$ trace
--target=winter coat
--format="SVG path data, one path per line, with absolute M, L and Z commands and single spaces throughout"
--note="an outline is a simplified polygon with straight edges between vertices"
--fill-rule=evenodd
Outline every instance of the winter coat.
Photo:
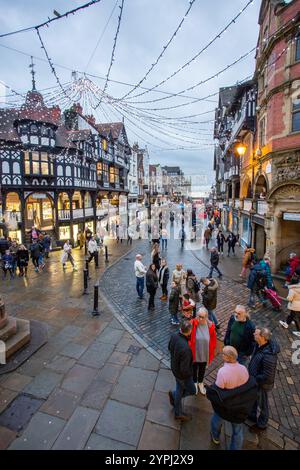
M 168 348 L 171 354 L 171 369 L 176 379 L 182 380 L 186 380 L 192 377 L 193 373 L 193 360 L 192 351 L 190 347 L 188 342 L 188 338 L 181 333 L 177 333 L 172 335 L 169 343 Z
M 50 250 L 51 243 L 51 239 L 50 236 L 46 235 L 43 240 L 43 245 L 46 250 Z
M 42 242 L 35 242 L 37 243 L 32 243 L 30 247 L 31 257 L 34 258 L 38 258 L 44 250 L 44 248 L 41 243 Z
M 218 284 L 216 280 L 215 279 L 211 279 L 209 285 L 204 287 L 203 291 L 202 292 L 202 302 L 204 307 L 208 310 L 213 310 L 216 308 L 217 304 L 217 294 Z
M 274 284 L 273 283 L 273 282 L 270 265 L 266 261 L 262 260 L 259 264 L 266 273 L 266 285 L 268 289 L 272 289 Z
M 298 267 L 300 266 L 300 261 L 298 256 L 296 256 L 289 260 L 289 266 L 290 270 L 289 271 L 289 275 L 287 277 L 288 282 L 290 281 L 293 276 L 293 275 Z
M 27 266 L 29 259 L 29 253 L 27 249 L 23 250 L 19 249 L 17 252 L 17 261 L 18 265 Z
M 263 273 L 265 274 L 265 278 L 266 276 L 266 272 L 259 263 L 257 263 L 251 268 L 250 273 L 248 279 L 247 286 L 250 290 L 254 291 L 258 290 L 257 279 L 257 274 L 258 272 Z
M 244 252 L 244 254 L 242 262 L 242 266 L 245 268 L 249 267 L 251 265 L 251 261 L 253 256 L 255 252 L 255 249 L 251 248 L 246 248 Z
M 2 264 L 3 268 L 10 269 L 12 268 L 13 264 L 13 257 L 10 253 L 9 255 L 5 254 L 2 257 Z
M 212 236 L 212 233 L 210 228 L 207 228 L 204 233 L 204 238 L 210 240 Z
M 229 234 L 226 240 L 226 243 L 227 241 L 229 246 L 233 246 L 234 247 L 236 245 L 237 241 L 237 237 L 233 234 Z
M 72 249 L 71 245 L 67 245 L 67 243 L 65 243 L 63 249 L 63 253 L 61 257 L 61 261 L 64 265 L 67 261 L 70 254 L 71 256 Z
M 173 272 L 172 279 L 173 282 L 175 282 L 179 289 L 181 295 L 183 295 L 185 292 L 185 285 L 186 275 L 185 271 L 181 270 L 179 272 L 176 268 Z
M 257 343 L 255 346 L 248 369 L 249 369 L 249 374 L 255 378 L 259 387 L 265 390 L 270 390 L 273 388 L 275 379 L 278 356 L 280 349 L 278 343 L 271 339 L 268 343 L 260 347 Z
M 146 285 L 147 291 L 148 293 L 152 292 L 158 288 L 158 279 L 156 273 L 150 268 L 149 268 L 146 274 Z
M 169 268 L 166 266 L 159 268 L 158 281 L 161 286 L 163 285 L 167 285 L 168 284 L 169 276 Z
M 212 251 L 210 259 L 211 266 L 213 267 L 217 267 L 219 263 L 219 253 L 218 255 L 217 251 Z
M 3 238 L 1 238 L 0 241 L 0 254 L 3 255 L 5 254 L 5 251 L 9 249 L 9 244 L 8 240 L 7 240 Z
M 159 255 L 159 253 L 155 252 L 157 253 L 152 254 L 152 262 L 155 266 L 158 271 L 160 268 L 160 263 L 161 259 Z
M 225 239 L 224 234 L 219 232 L 216 238 L 217 240 L 217 242 L 218 246 L 223 246 L 225 241 Z
M 255 344 L 254 336 L 255 326 L 251 320 L 247 319 L 245 323 L 245 327 L 244 332 L 238 352 L 238 353 L 243 355 L 250 356 L 254 348 Z M 226 332 L 224 339 L 224 345 L 230 345 L 230 338 L 232 326 L 235 321 L 235 317 L 236 316 L 232 315 L 229 320 Z
M 173 287 L 171 290 L 169 297 L 169 311 L 171 315 L 175 315 L 178 313 L 179 305 L 179 297 L 180 295 L 179 290 L 177 287 Z
M 88 251 L 91 255 L 92 254 L 98 251 L 98 246 L 96 240 L 90 239 L 88 243 Z
M 244 384 L 238 387 L 231 389 L 223 389 L 214 384 L 210 387 L 206 387 L 207 393 L 207 397 L 211 402 L 213 408 L 217 415 L 227 421 L 234 423 L 243 423 L 249 415 L 257 398 L 258 387 L 255 379 L 250 376 L 248 381 Z
M 208 321 L 208 325 L 210 338 L 209 343 L 209 360 L 208 364 L 210 364 L 215 356 L 216 343 L 217 341 L 216 335 L 215 324 L 212 322 Z M 191 348 L 193 356 L 193 360 L 195 363 L 196 359 L 196 334 L 197 328 L 199 324 L 199 319 L 192 319 L 191 322 L 193 326 L 191 337 L 189 341 L 189 344 Z
M 287 300 L 289 301 L 288 308 L 289 309 L 293 311 L 300 312 L 300 283 L 296 284 L 293 284 L 288 286 L 289 291 L 288 293 Z
M 188 294 L 189 292 L 190 296 L 195 303 L 199 303 L 200 302 L 200 298 L 199 291 L 197 293 L 195 289 L 195 284 L 193 279 L 192 277 L 188 277 L 186 281 L 186 289 Z

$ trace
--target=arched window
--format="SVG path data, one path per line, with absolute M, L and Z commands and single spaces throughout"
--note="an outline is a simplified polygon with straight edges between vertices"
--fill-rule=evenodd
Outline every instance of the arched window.
M 3 161 L 2 164 L 2 173 L 4 174 L 8 174 L 10 173 L 9 164 L 7 161 Z
M 48 128 L 44 126 L 42 126 L 41 131 L 41 135 L 44 136 L 48 136 Z
M 292 132 L 299 132 L 300 130 L 300 96 L 299 98 L 293 101 L 292 112 Z
M 58 165 L 57 168 L 57 176 L 63 176 L 63 167 L 60 165 Z
M 18 162 L 14 162 L 13 165 L 13 173 L 16 174 L 20 174 L 20 164 Z
M 67 177 L 71 176 L 71 167 L 70 166 L 66 166 L 66 175 Z
M 35 135 L 38 131 L 38 128 L 36 124 L 32 124 L 30 127 L 30 129 L 31 133 L 35 133 Z

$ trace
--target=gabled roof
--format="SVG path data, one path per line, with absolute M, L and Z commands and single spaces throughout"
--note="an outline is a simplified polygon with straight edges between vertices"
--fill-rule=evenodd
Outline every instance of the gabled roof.
M 101 134 L 108 137 L 110 133 L 111 133 L 113 140 L 117 140 L 123 130 L 124 126 L 123 122 L 118 122 L 114 123 L 103 123 L 95 124 L 95 126 L 100 134 Z

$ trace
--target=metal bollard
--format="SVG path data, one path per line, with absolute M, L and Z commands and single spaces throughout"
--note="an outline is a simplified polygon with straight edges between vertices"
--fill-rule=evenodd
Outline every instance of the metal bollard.
M 84 286 L 83 295 L 88 295 L 88 290 L 87 292 L 88 286 L 88 273 L 86 269 L 83 270 L 83 274 Z
M 87 277 L 90 281 L 91 278 L 89 274 L 89 265 L 88 258 L 86 258 L 85 263 L 85 268 L 87 271 Z
M 100 315 L 98 308 L 99 294 L 99 285 L 97 282 L 94 286 L 94 307 L 92 313 L 93 316 L 97 316 Z
M 95 259 L 94 257 L 95 261 L 95 266 L 97 270 L 99 267 L 99 253 L 97 250 L 95 253 Z
M 106 244 L 105 246 L 105 262 L 109 262 L 108 255 L 108 248 Z

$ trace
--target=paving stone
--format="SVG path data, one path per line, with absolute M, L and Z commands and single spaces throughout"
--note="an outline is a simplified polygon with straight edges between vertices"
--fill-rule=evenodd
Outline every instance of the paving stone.
M 14 373 L 9 374 L 5 381 L 3 382 L 3 386 L 11 390 L 19 392 L 28 384 L 32 381 L 32 377 L 21 374 L 17 372 L 12 372 Z
M 71 358 L 67 358 L 66 356 L 56 356 L 52 361 L 47 364 L 46 368 L 53 370 L 59 373 L 65 373 L 69 371 L 75 364 L 76 362 L 75 360 Z
M 157 375 L 155 372 L 135 368 L 127 366 L 125 366 L 112 393 L 111 398 L 116 399 L 116 400 L 144 408 L 148 405 Z
M 95 376 L 95 369 L 76 364 L 68 373 L 65 377 L 62 383 L 61 388 L 75 393 L 80 395 L 83 394 L 90 384 Z
M 131 346 L 139 348 L 137 349 L 139 350 L 141 348 L 139 344 L 136 340 L 131 337 L 132 338 L 127 338 L 124 334 L 120 341 L 116 344 L 116 350 L 122 352 L 133 352 L 129 350 Z
M 80 406 L 76 408 L 76 409 L 65 427 L 63 431 L 58 438 L 53 447 L 54 450 L 79 450 L 84 448 L 89 437 L 99 417 L 99 413 L 98 411 Z
M 96 425 L 95 430 L 96 433 L 110 438 L 136 447 L 138 445 L 146 414 L 144 410 L 112 400 L 108 400 L 102 413 Z
M 0 414 L 2 413 L 15 398 L 17 396 L 17 392 L 12 390 L 4 389 L 0 389 Z
M 283 448 L 284 447 L 283 434 L 272 428 L 268 428 L 266 431 L 266 438 L 272 442 L 277 446 L 281 448 Z
M 45 413 L 38 412 L 33 417 L 28 426 L 22 435 L 12 443 L 9 449 L 14 450 L 49 450 L 52 446 L 65 425 L 65 421 L 59 418 L 45 414 Z
M 108 438 L 95 433 L 92 433 L 86 445 L 85 449 L 88 450 L 119 450 L 117 451 L 126 450 L 134 450 L 137 448 L 136 447 L 126 444 L 125 443 Z
M 147 415 L 147 420 L 165 426 L 175 429 L 180 429 L 180 423 L 174 419 L 174 412 L 169 402 L 168 394 L 161 392 L 153 391 L 150 404 L 148 408 Z
M 112 384 L 104 381 L 98 376 L 92 383 L 89 387 L 85 393 L 80 405 L 86 406 L 92 408 L 99 409 L 99 410 L 103 408 L 108 398 L 112 388 Z
M 23 364 L 18 368 L 18 372 L 22 373 L 24 375 L 28 375 L 34 377 L 37 375 L 44 369 L 48 362 L 47 360 L 33 357 L 31 357 Z
M 119 321 L 118 321 L 114 318 L 109 324 L 109 326 L 110 328 L 119 329 L 124 331 L 124 328 Z
M 100 371 L 98 375 L 98 377 L 102 380 L 107 382 L 114 383 L 116 382 L 119 376 L 122 369 L 121 365 L 107 363 L 104 366 Z
M 67 421 L 73 413 L 76 407 L 79 403 L 81 396 L 61 389 L 55 389 L 52 393 L 47 400 L 42 406 L 40 410 L 41 411 L 48 414 L 59 417 Z
M 101 334 L 97 336 L 97 341 L 101 341 L 101 342 L 110 344 L 111 345 L 115 345 L 119 342 L 123 335 L 123 330 L 112 328 L 108 326 L 105 329 Z
M 74 342 L 70 342 L 62 349 L 61 354 L 75 359 L 79 359 L 84 352 L 86 351 L 87 347 L 80 344 Z
M 8 428 L 14 431 L 18 432 L 25 428 L 31 419 L 34 414 L 40 407 L 43 402 L 43 400 L 36 399 L 23 394 L 20 394 L 0 416 L 0 425 Z
M 64 327 L 56 337 L 59 338 L 73 338 L 82 332 L 82 328 L 72 325 L 68 325 Z
M 171 429 L 167 427 L 147 421 L 146 421 L 144 425 L 140 441 L 139 440 L 138 450 L 161 450 L 165 451 L 170 450 L 177 450 L 179 446 L 179 441 L 180 435 L 179 430 Z
M 0 450 L 4 450 L 8 448 L 15 438 L 17 434 L 15 431 L 13 431 L 6 427 L 0 426 Z
M 44 370 L 34 378 L 32 382 L 27 385 L 24 389 L 24 393 L 31 395 L 37 398 L 46 399 L 50 395 L 53 390 L 60 382 L 62 378 L 62 375 L 57 373 L 50 370 Z
M 299 446 L 298 443 L 293 440 L 289 439 L 288 437 L 284 437 L 284 444 L 285 442 L 284 449 L 287 450 L 298 450 Z
M 114 350 L 114 345 L 110 344 L 102 343 L 96 343 L 94 342 L 80 358 L 78 362 L 80 364 L 99 369 L 103 367 L 105 363 Z
M 133 357 L 130 363 L 131 366 L 140 368 L 145 369 L 156 371 L 159 369 L 159 361 L 151 354 L 146 350 L 145 349 L 141 349 L 139 353 Z
M 168 392 L 169 390 L 173 390 L 175 386 L 175 379 L 170 369 L 160 369 L 158 373 L 157 379 L 155 385 L 155 390 L 157 391 L 164 392 Z
M 117 364 L 124 365 L 128 364 L 129 360 L 131 357 L 131 355 L 129 354 L 123 353 L 118 351 L 114 351 L 110 357 L 109 356 L 108 362 L 111 363 Z

